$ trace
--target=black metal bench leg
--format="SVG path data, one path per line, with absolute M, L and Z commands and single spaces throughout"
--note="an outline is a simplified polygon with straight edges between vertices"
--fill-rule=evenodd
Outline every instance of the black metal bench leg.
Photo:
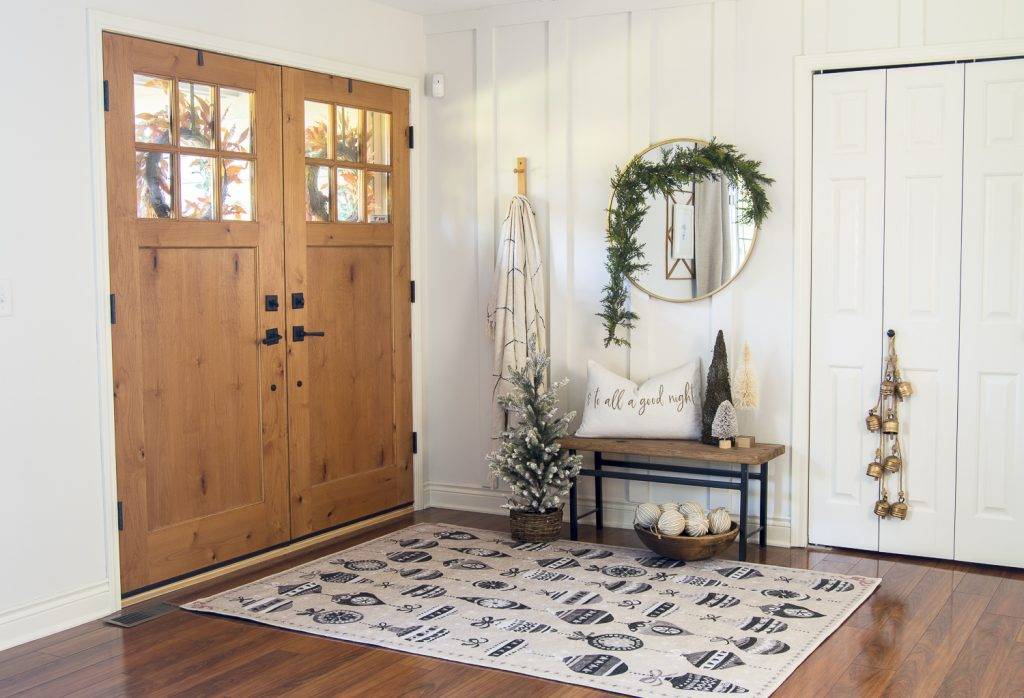
M 603 497 L 602 484 L 603 478 L 599 476 L 595 476 L 594 480 L 595 500 L 595 524 L 597 530 L 603 530 Z M 594 468 L 595 472 L 600 472 L 603 458 L 601 452 L 594 452 Z
M 739 545 L 738 558 L 741 562 L 746 560 L 747 527 L 748 511 L 749 483 L 749 466 L 742 463 L 740 477 L 741 482 L 740 497 L 739 536 Z
M 764 548 L 767 544 L 767 519 L 768 467 L 768 463 L 765 462 L 760 465 L 760 471 L 761 477 L 760 481 L 759 506 L 760 529 L 759 536 L 759 545 Z
M 569 494 L 569 507 L 570 539 L 574 541 L 578 540 L 578 513 L 577 492 L 578 478 L 573 478 Z M 575 455 L 576 451 L 570 449 L 570 455 Z

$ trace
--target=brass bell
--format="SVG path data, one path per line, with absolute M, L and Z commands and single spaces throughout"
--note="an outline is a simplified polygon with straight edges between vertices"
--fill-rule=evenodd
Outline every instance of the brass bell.
M 883 474 L 883 467 L 877 460 L 871 462 L 867 467 L 866 474 L 871 477 L 875 479 L 879 479 Z
M 883 396 L 889 396 L 893 395 L 896 385 L 893 381 L 888 378 L 881 383 L 880 391 Z
M 882 432 L 888 434 L 899 434 L 899 423 L 897 418 L 890 412 L 890 416 L 881 423 Z
M 884 495 L 882 499 L 877 500 L 874 506 L 874 513 L 880 518 L 886 518 L 890 512 L 891 506 L 886 497 Z
M 896 388 L 897 394 L 901 399 L 905 399 L 913 395 L 914 391 L 912 384 L 908 381 L 902 381 L 902 380 L 897 383 Z
M 891 473 L 895 473 L 899 471 L 902 465 L 902 461 L 900 457 L 895 455 L 891 455 L 884 458 L 883 465 L 884 470 Z
M 874 410 L 872 409 L 868 414 L 866 418 L 866 425 L 869 432 L 877 432 L 881 425 L 881 420 Z
M 901 496 L 900 500 L 892 504 L 889 510 L 890 515 L 898 519 L 903 520 L 907 518 L 909 507 L 905 500 Z

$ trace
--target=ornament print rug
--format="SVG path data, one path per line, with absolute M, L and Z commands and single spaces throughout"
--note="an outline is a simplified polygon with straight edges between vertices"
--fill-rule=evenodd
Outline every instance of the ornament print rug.
M 240 618 L 298 631 L 638 696 L 697 696 L 723 692 L 766 697 L 873 592 L 881 580 L 715 559 L 685 563 L 660 557 L 644 550 L 562 540 L 544 544 L 516 543 L 497 532 L 421 523 L 257 581 L 183 605 L 185 609 Z

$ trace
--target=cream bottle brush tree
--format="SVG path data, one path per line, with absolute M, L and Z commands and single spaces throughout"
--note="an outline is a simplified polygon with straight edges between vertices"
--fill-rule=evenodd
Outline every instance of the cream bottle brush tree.
M 751 410 L 759 407 L 759 380 L 752 361 L 750 348 L 748 343 L 744 341 L 741 363 L 736 375 L 736 386 L 734 406 L 739 410 Z

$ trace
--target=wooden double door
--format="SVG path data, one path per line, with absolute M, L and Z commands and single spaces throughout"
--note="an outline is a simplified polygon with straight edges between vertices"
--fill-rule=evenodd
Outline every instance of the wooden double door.
M 413 501 L 409 233 L 408 91 L 107 33 L 104 38 L 105 115 L 116 448 L 123 592 L 131 591 Z

